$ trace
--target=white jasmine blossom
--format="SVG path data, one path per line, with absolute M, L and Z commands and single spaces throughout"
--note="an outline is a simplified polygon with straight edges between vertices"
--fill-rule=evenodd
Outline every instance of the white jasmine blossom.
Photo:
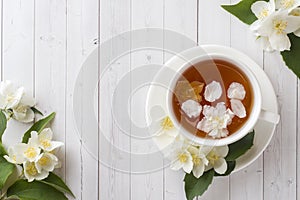
M 182 169 L 187 173 L 189 173 L 192 171 L 193 167 L 193 159 L 191 154 L 188 150 L 188 146 L 185 142 L 185 141 L 181 139 L 178 142 L 178 139 L 176 139 L 173 144 L 170 152 L 168 155 L 168 156 L 171 161 L 171 166 L 170 166 L 172 170 L 177 170 L 175 171 Z
M 32 109 L 31 109 L 35 104 L 35 100 L 24 92 L 24 88 L 22 87 L 17 88 L 13 85 L 11 81 L 3 81 L 1 82 L 0 83 L 0 108 L 4 110 L 9 118 L 12 117 L 18 121 L 26 123 L 32 122 L 34 119 L 34 113 Z
M 259 20 L 263 20 L 264 19 L 274 12 L 275 12 L 275 4 L 274 0 L 270 0 L 269 2 L 263 1 L 257 1 L 251 5 L 251 10 Z
M 35 180 L 42 180 L 49 176 L 49 171 L 47 171 L 43 170 L 39 172 L 37 168 L 36 167 L 36 166 L 35 162 L 28 162 L 28 161 L 23 164 L 24 168 L 24 174 L 25 176 L 29 183 L 30 182 L 31 182 Z
M 206 168 L 206 171 L 211 169 L 213 168 L 215 172 L 220 173 L 218 174 L 223 174 L 226 172 L 227 168 L 227 163 L 225 159 L 229 151 L 229 150 L 228 146 L 212 147 L 207 146 L 203 146 L 199 148 L 205 155 L 206 153 L 206 158 L 207 158 L 209 162 Z
M 202 150 L 193 146 L 192 146 L 188 149 L 191 154 L 193 162 L 193 171 L 192 169 L 193 175 L 197 178 L 198 178 L 203 175 L 203 174 L 205 170 L 205 165 L 206 167 L 209 163 L 209 161 L 207 159 L 205 153 L 201 151 Z
M 243 100 L 245 98 L 246 92 L 243 85 L 239 83 L 235 82 L 234 82 L 232 83 L 231 83 L 227 91 L 227 94 L 228 98 L 232 99 L 236 99 Z
M 293 10 L 293 9 L 298 7 L 299 5 L 300 7 L 300 0 L 278 0 L 274 1 L 276 2 L 276 8 L 282 10 L 288 10 L 289 12 Z
M 30 108 L 33 107 L 35 104 L 35 99 L 25 93 L 24 93 L 18 105 L 13 108 L 12 107 L 13 113 L 13 118 L 17 120 L 18 121 L 26 123 L 32 122 L 34 119 L 34 113 L 32 109 Z
M 287 34 L 291 33 L 299 29 L 300 25 L 300 17 L 296 16 L 289 15 L 287 10 L 279 10 L 281 11 L 276 11 L 260 22 L 259 25 L 255 26 L 255 33 L 259 36 L 267 37 L 272 48 L 272 49 L 280 51 L 289 50 L 290 50 L 291 44 Z
M 161 117 L 158 117 L 160 118 L 156 119 L 150 124 L 149 129 L 150 132 L 153 136 L 158 137 L 162 136 L 163 137 L 170 137 L 174 138 L 177 136 L 178 132 L 169 116 L 165 116 Z
M 188 117 L 191 118 L 199 117 L 200 113 L 201 113 L 202 107 L 199 103 L 195 101 L 190 99 L 191 100 L 188 100 L 183 103 L 182 102 L 181 108 Z
M 220 83 L 215 81 L 212 81 L 212 82 L 207 85 L 206 85 L 204 94 L 205 100 L 209 102 L 213 102 L 220 98 L 222 94 L 222 88 Z
M 27 144 L 21 143 L 12 146 L 8 148 L 8 155 L 5 155 L 4 158 L 9 162 L 15 164 L 22 164 L 26 159 L 24 153 L 27 147 Z
M 245 108 L 243 104 L 240 100 L 236 99 L 232 99 L 230 100 L 232 112 L 237 116 L 240 118 L 242 118 L 246 117 L 246 112 Z
M 41 154 L 40 155 L 35 163 L 36 167 L 36 168 L 40 174 L 43 170 L 45 171 L 52 172 L 58 165 L 59 167 L 59 162 L 57 157 L 54 154 L 46 152 Z
M 41 151 L 41 150 L 38 145 L 38 136 L 37 132 L 31 132 L 31 137 L 28 141 L 28 145 L 27 143 L 23 153 L 27 161 L 31 162 L 35 162 L 37 159 Z
M 300 15 L 300 8 L 296 8 L 292 10 L 290 14 L 290 15 L 299 17 Z M 300 26 L 295 32 L 294 30 L 294 34 L 298 37 L 300 37 Z
M 275 4 L 274 0 L 270 0 L 269 2 L 263 1 L 257 1 L 251 5 L 251 10 L 255 15 L 258 19 L 253 23 L 251 24 L 250 28 L 251 30 L 255 30 L 260 26 L 261 22 L 274 12 L 275 12 Z
M 53 154 L 53 150 L 63 145 L 64 144 L 60 142 L 52 141 L 53 134 L 50 128 L 47 128 L 42 130 L 40 134 L 34 131 L 31 132 L 31 136 L 28 141 L 28 144 L 22 143 L 14 145 L 8 148 L 8 154 L 3 157 L 9 162 L 15 164 L 23 165 L 24 174 L 26 178 L 30 182 L 34 180 L 41 180 L 45 178 L 56 168 L 60 168 L 60 163 L 57 157 Z
M 206 132 L 210 136 L 214 138 L 219 138 L 226 137 L 228 134 L 227 126 L 232 123 L 232 119 L 234 115 L 231 110 L 226 108 L 224 102 L 220 102 L 214 107 L 205 105 L 203 109 L 204 118 L 197 124 L 197 128 L 202 131 Z
M 52 141 L 53 135 L 53 133 L 51 129 L 50 128 L 46 128 L 42 130 L 42 131 L 38 136 L 38 146 L 45 151 L 49 152 L 54 150 L 55 149 L 64 145 L 64 143 L 56 141 Z M 35 133 L 37 134 L 36 131 Z M 34 133 L 33 131 L 32 133 Z
M 22 97 L 24 92 L 24 88 L 23 87 L 17 88 L 15 88 L 11 81 L 4 81 L 0 82 L 0 108 L 3 109 L 10 109 L 16 107 L 19 103 Z

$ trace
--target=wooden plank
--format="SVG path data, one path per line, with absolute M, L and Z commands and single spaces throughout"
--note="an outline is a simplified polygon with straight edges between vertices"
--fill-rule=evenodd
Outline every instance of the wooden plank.
M 146 200 L 154 199 L 158 200 L 163 199 L 163 160 L 159 163 L 155 164 L 151 163 L 151 156 L 155 153 L 157 149 L 152 147 L 155 145 L 151 137 L 144 130 L 143 133 L 139 133 L 135 127 L 146 127 L 145 110 L 145 104 L 148 90 L 148 86 L 141 87 L 136 91 L 134 91 L 137 85 L 135 83 L 142 79 L 146 80 L 149 75 L 145 69 L 143 74 L 131 73 L 131 94 L 133 95 L 131 99 L 131 133 L 134 137 L 131 137 L 131 152 L 132 156 L 131 161 L 131 167 L 132 171 L 131 180 L 131 200 L 148 199 Z M 149 28 L 154 27 L 163 29 L 163 1 L 159 0 L 132 0 L 131 23 L 131 27 L 132 31 L 141 28 Z M 155 65 L 159 65 L 162 66 L 163 62 L 163 49 L 155 50 L 149 50 L 146 45 L 144 48 L 134 51 L 136 49 L 131 49 L 131 70 L 139 69 L 144 66 L 148 65 L 147 67 L 151 68 Z M 147 44 L 153 44 L 154 42 L 162 47 L 163 45 L 163 32 L 161 32 L 161 36 L 154 41 L 152 40 L 155 38 L 145 35 L 142 40 Z M 135 159 L 137 154 L 143 155 L 144 161 L 142 165 L 140 161 Z M 158 170 L 155 168 L 146 169 L 147 164 L 149 166 L 155 166 L 161 169 L 155 172 L 150 172 L 147 170 Z M 132 37 L 133 45 L 138 38 Z M 140 174 L 135 174 L 138 170 Z
M 198 34 L 199 44 L 216 44 L 225 45 L 229 46 L 230 44 L 230 15 L 223 10 L 220 6 L 224 4 L 230 4 L 230 0 L 221 0 L 219 1 L 199 1 L 199 5 L 198 9 L 199 15 Z
M 197 1 L 195 0 L 186 1 L 182 0 L 165 0 L 164 15 L 164 29 L 173 31 L 183 35 L 193 41 L 195 41 L 195 47 L 197 43 L 197 21 L 198 23 L 197 14 Z M 165 192 L 164 195 L 164 200 L 178 200 L 185 199 L 183 176 L 183 172 L 172 171 L 167 165 L 164 171 Z M 193 44 L 186 45 L 185 43 L 186 39 L 182 38 L 172 44 L 177 45 L 179 49 L 191 48 Z M 164 59 L 165 62 L 175 54 L 171 54 L 166 51 L 165 50 Z M 168 35 L 164 35 L 164 40 L 168 39 Z M 168 46 L 164 47 L 168 49 Z
M 245 200 L 250 199 L 263 200 L 263 156 L 262 156 L 248 167 L 244 169 L 239 172 L 235 173 L 230 176 L 230 200 Z M 258 43 L 255 42 L 255 37 L 251 31 L 249 31 L 249 26 L 242 23 L 235 17 L 231 17 L 231 47 L 235 48 L 246 54 L 255 61 L 263 68 L 263 51 Z M 238 2 L 238 1 L 232 2 L 230 3 L 234 4 Z
M 35 92 L 38 102 L 38 106 L 41 111 L 46 114 L 53 112 L 57 113 L 56 117 L 51 127 L 54 133 L 54 139 L 65 142 L 65 110 L 65 103 L 66 95 L 65 97 L 66 83 L 65 79 L 66 75 L 66 1 L 56 1 L 37 1 L 35 7 L 35 83 Z M 58 153 L 59 158 L 63 164 L 61 169 L 59 171 L 60 175 L 65 176 L 65 147 L 62 147 Z
M 3 16 L 2 43 L 3 47 L 2 52 L 2 76 L 3 80 L 12 80 L 16 85 L 23 86 L 26 88 L 28 94 L 34 95 L 34 82 L 33 78 L 34 72 L 34 1 L 20 0 L 22 1 L 3 1 Z M 23 134 L 29 125 L 20 123 L 13 120 L 8 122 L 8 129 L 3 139 L 6 146 L 14 144 L 20 141 Z
M 30 95 L 34 95 L 34 82 L 33 78 L 34 70 L 34 1 L 28 1 L 1 1 L 1 18 L 2 25 L 1 34 L 1 73 L 2 80 L 11 80 L 18 86 L 23 86 L 26 88 L 26 92 Z M 23 124 L 14 120 L 10 120 L 2 141 L 6 147 L 20 142 L 24 133 L 29 127 L 32 124 Z
M 81 0 L 74 1 L 67 1 L 67 48 L 66 91 L 66 170 L 66 178 L 67 182 L 75 193 L 76 199 L 98 199 L 98 165 L 97 144 L 97 129 L 96 124 L 89 126 L 89 118 L 84 110 L 84 103 L 86 99 L 82 99 L 81 105 L 74 105 L 83 108 L 79 111 L 82 115 L 79 123 L 75 124 L 74 118 L 73 97 L 74 88 L 76 81 L 76 77 L 80 72 L 82 64 L 92 50 L 96 48 L 95 39 L 97 40 L 98 34 L 98 1 L 92 0 L 85 1 Z M 84 84 L 81 91 L 84 97 L 85 91 L 92 88 L 85 88 Z M 94 133 L 93 137 L 86 137 Z
M 230 178 L 230 199 L 235 200 L 242 200 L 253 199 L 262 200 L 263 198 L 263 157 L 261 156 L 260 158 L 248 167 L 238 172 L 231 175 Z
M 229 14 L 224 11 L 219 5 L 226 4 L 230 4 L 230 0 L 222 0 L 220 1 L 199 1 L 199 8 L 198 6 L 199 14 L 199 19 L 198 32 L 199 44 L 217 44 L 221 45 L 230 46 L 230 39 L 231 35 L 230 24 L 230 18 Z M 211 200 L 218 199 L 221 195 L 223 200 L 230 199 L 229 188 L 229 177 L 223 177 L 221 178 L 215 178 L 212 184 L 203 196 L 199 199 Z
M 122 129 L 118 126 L 118 122 L 116 122 L 113 113 L 113 108 L 117 111 L 120 106 L 124 107 L 124 105 L 112 103 L 114 99 L 114 92 L 123 76 L 124 76 L 130 72 L 130 56 L 126 55 L 112 63 L 107 63 L 104 59 L 110 60 L 121 55 L 117 54 L 120 49 L 130 49 L 130 38 L 125 38 L 119 37 L 109 40 L 111 38 L 123 32 L 131 30 L 131 5 L 130 0 L 100 0 L 100 36 L 101 46 L 104 45 L 109 46 L 105 48 L 100 48 L 100 66 L 101 70 L 100 87 L 100 129 L 101 133 L 100 142 L 100 158 L 102 155 L 100 170 L 100 199 L 108 199 L 115 200 L 122 199 L 127 200 L 131 199 L 130 156 L 124 152 L 130 152 L 130 132 L 128 131 L 130 128 L 130 117 L 128 117 L 128 113 L 119 113 L 118 117 L 122 119 Z M 125 88 L 130 88 L 130 79 L 124 82 Z M 102 144 L 105 140 L 108 144 L 108 146 L 103 146 Z M 107 159 L 103 160 L 104 155 Z M 125 154 L 125 157 L 124 157 L 120 154 Z
M 66 82 L 66 137 L 67 139 L 65 144 L 66 152 L 66 161 L 65 165 L 67 170 L 66 173 L 66 181 L 69 186 L 74 193 L 74 194 L 78 199 L 82 199 L 82 182 L 81 178 L 82 174 L 81 164 L 82 160 L 81 151 L 81 142 L 77 139 L 76 126 L 72 118 L 73 116 L 71 104 L 72 104 L 72 98 L 73 86 L 75 82 L 75 77 L 79 70 L 82 57 L 81 45 L 80 22 L 81 18 L 80 7 L 81 6 L 80 1 L 68 1 L 67 4 L 67 57 L 66 75 L 67 73 Z
M 295 109 L 297 105 L 297 80 L 295 75 L 288 69 L 284 65 L 281 57 L 278 52 L 270 54 L 266 52 L 264 62 L 265 70 L 271 80 L 278 98 L 279 110 L 281 116 L 281 120 L 277 127 L 275 134 L 270 144 L 264 154 L 264 199 L 272 199 L 276 200 L 287 199 L 296 199 L 296 155 L 297 149 L 296 145 L 297 141 L 297 132 L 296 128 L 297 124 L 297 110 Z

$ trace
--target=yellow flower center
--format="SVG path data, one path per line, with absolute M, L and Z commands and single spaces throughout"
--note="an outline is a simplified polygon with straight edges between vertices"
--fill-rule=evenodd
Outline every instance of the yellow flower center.
M 224 118 L 223 118 L 219 116 L 215 116 L 208 119 L 212 122 L 214 122 L 212 123 L 216 126 L 214 127 L 217 128 L 223 125 L 224 123 Z
M 188 159 L 188 156 L 185 154 L 183 153 L 178 156 L 178 160 L 182 163 L 186 163 Z
M 259 19 L 262 19 L 268 16 L 269 14 L 269 10 L 266 8 L 262 9 L 262 10 L 259 15 Z
M 38 174 L 38 172 L 36 168 L 34 163 L 29 163 L 26 167 L 26 172 L 32 176 L 34 176 Z
M 173 128 L 174 128 L 174 126 L 169 116 L 166 117 L 162 120 L 161 125 L 164 131 L 165 130 L 169 130 Z
M 10 103 L 14 100 L 14 95 L 8 94 L 6 98 L 6 101 Z
M 49 164 L 50 163 L 50 159 L 48 157 L 44 156 L 43 157 L 39 159 L 38 163 L 42 166 L 45 166 Z
M 201 164 L 201 160 L 197 155 L 193 154 L 192 156 L 194 165 L 198 166 L 199 165 Z
M 207 157 L 207 158 L 210 162 L 213 166 L 216 160 L 217 161 L 220 157 L 213 152 L 210 152 Z
M 273 24 L 275 31 L 276 29 L 277 34 L 281 34 L 285 33 L 285 30 L 288 24 L 287 21 L 279 20 L 274 20 Z
M 27 158 L 32 158 L 36 157 L 37 154 L 34 148 L 33 147 L 29 147 L 25 152 L 26 153 L 24 153 Z
M 293 10 L 291 13 L 291 15 L 296 16 L 300 16 L 300 10 Z
M 218 122 L 222 122 L 221 118 L 219 116 L 215 116 L 213 119 L 213 120 Z
M 12 160 L 16 162 L 16 155 L 13 155 L 12 158 Z
M 280 4 L 283 8 L 288 9 L 286 8 L 290 8 L 295 4 L 295 0 L 281 0 Z
M 41 144 L 44 148 L 48 148 L 51 147 L 51 144 L 49 140 L 43 140 L 42 139 Z
M 26 113 L 27 112 L 27 108 L 24 106 L 18 106 L 15 110 L 19 113 Z

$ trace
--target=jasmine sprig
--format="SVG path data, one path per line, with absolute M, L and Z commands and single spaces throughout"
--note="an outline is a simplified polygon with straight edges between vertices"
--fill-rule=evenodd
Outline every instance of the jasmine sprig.
M 272 51 L 276 50 L 281 52 L 282 57 L 288 67 L 300 78 L 300 60 L 296 59 L 300 52 L 300 0 L 290 1 L 292 0 L 276 0 L 278 1 L 270 0 L 270 2 L 254 0 L 243 0 L 234 5 L 222 5 L 223 8 L 246 24 L 251 25 L 250 28 L 257 37 L 256 41 L 260 42 L 264 50 L 268 51 Z

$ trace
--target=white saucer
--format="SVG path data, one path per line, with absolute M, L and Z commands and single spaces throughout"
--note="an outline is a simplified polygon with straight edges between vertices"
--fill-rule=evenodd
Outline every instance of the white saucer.
M 164 70 L 168 68 L 176 72 L 187 60 L 192 60 L 195 58 L 204 54 L 212 54 L 216 53 L 234 56 L 238 60 L 246 64 L 255 75 L 261 87 L 262 97 L 262 108 L 267 111 L 278 113 L 277 101 L 275 93 L 271 83 L 267 76 L 261 67 L 246 55 L 234 49 L 228 47 L 213 45 L 206 45 L 193 48 L 183 52 L 179 55 L 172 57 L 165 65 L 161 71 L 155 76 L 154 83 L 160 83 L 158 84 L 152 84 L 149 89 L 147 97 L 146 108 L 146 118 L 147 124 L 151 124 L 152 121 L 157 121 L 161 119 L 162 115 L 168 115 L 167 113 L 166 96 L 168 89 L 162 86 L 163 85 L 167 84 L 171 77 Z M 264 151 L 269 143 L 274 133 L 276 126 L 276 124 L 260 120 L 259 119 L 254 128 L 255 132 L 254 145 L 249 151 L 238 159 L 236 165 L 234 172 L 238 171 L 246 167 L 256 160 Z M 174 139 L 173 135 L 165 135 L 163 136 L 154 137 L 154 141 L 160 150 L 162 150 L 167 146 L 172 143 Z M 158 114 L 153 113 L 156 107 L 160 107 L 160 112 L 165 112 Z

